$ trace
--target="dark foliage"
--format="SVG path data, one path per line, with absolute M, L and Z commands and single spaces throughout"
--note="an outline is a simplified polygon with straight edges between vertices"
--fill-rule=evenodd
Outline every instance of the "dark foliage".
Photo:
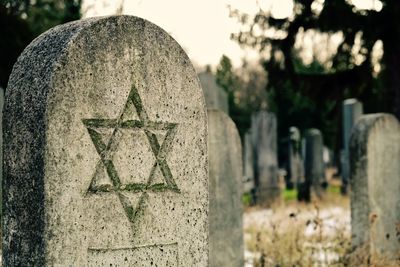
M 79 19 L 81 16 L 81 8 L 82 0 L 2 0 L 0 3 L 0 26 L 2 39 L 0 37 L 0 50 L 2 51 L 0 59 L 0 86 L 6 88 L 9 76 L 12 70 L 12 67 L 23 50 L 33 39 L 43 32 L 56 25 Z

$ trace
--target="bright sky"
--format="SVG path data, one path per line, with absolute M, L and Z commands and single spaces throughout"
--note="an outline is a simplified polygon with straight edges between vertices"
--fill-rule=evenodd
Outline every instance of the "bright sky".
M 293 8 L 293 0 L 84 0 L 83 5 L 83 9 L 84 17 L 100 16 L 116 14 L 117 8 L 124 2 L 122 13 L 142 17 L 156 24 L 171 34 L 185 50 L 194 63 L 201 66 L 209 64 L 214 66 L 217 65 L 223 54 L 227 55 L 233 62 L 234 66 L 240 66 L 242 57 L 252 60 L 257 59 L 257 53 L 249 49 L 244 50 L 235 42 L 230 39 L 230 34 L 239 32 L 240 26 L 235 20 L 229 17 L 228 5 L 229 5 L 251 15 L 256 13 L 260 7 L 264 10 L 270 10 L 273 16 L 277 18 L 282 18 L 291 16 Z M 374 7 L 378 10 L 382 8 L 382 3 L 378 0 L 347 0 L 362 9 Z M 324 0 L 314 0 L 322 6 Z
M 223 54 L 231 58 L 235 66 L 240 66 L 242 56 L 252 59 L 256 59 L 256 52 L 249 50 L 245 51 L 240 48 L 238 44 L 230 39 L 230 34 L 239 31 L 239 26 L 234 19 L 229 18 L 229 14 L 228 5 L 247 13 L 253 14 L 258 11 L 257 0 L 245 0 L 125 0 L 122 13 L 142 17 L 158 25 L 168 32 L 178 41 L 188 54 L 192 61 L 199 65 L 217 65 Z M 122 1 L 109 1 L 105 0 L 101 1 L 85 0 L 83 6 L 84 16 L 87 17 L 115 14 L 116 10 Z M 284 17 L 291 14 L 292 0 L 265 0 L 263 8 L 271 8 L 275 15 Z

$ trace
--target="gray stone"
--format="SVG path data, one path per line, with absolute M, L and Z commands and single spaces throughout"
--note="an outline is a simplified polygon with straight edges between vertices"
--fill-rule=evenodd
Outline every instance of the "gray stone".
M 305 141 L 305 157 L 304 161 L 305 173 L 305 182 L 308 187 L 312 186 L 315 192 L 318 197 L 322 197 L 322 185 L 326 182 L 325 177 L 325 172 L 323 158 L 323 138 L 321 132 L 317 129 L 310 129 L 306 132 Z
M 356 99 L 352 98 L 353 99 L 348 99 L 344 100 L 342 108 L 343 116 L 343 148 L 344 153 L 343 156 L 341 169 L 342 185 L 342 193 L 347 193 L 347 188 L 349 181 L 350 172 L 349 163 L 349 143 L 352 129 L 357 121 L 363 113 L 363 104 Z
M 228 98 L 227 94 L 216 82 L 215 78 L 213 74 L 209 72 L 203 72 L 198 75 L 199 77 L 204 94 L 206 105 L 208 109 L 216 109 L 221 110 L 228 114 L 229 114 L 229 109 Z
M 241 201 L 242 179 L 242 153 L 240 137 L 236 127 L 234 123 L 224 112 L 216 110 L 208 110 L 208 118 L 209 134 L 208 138 L 209 150 L 209 165 L 210 183 L 209 187 L 210 205 L 209 219 L 210 221 L 210 267 L 242 267 L 244 263 L 243 232 L 242 227 L 242 206 Z
M 150 22 L 131 16 L 114 16 L 93 18 L 57 26 L 38 37 L 26 48 L 15 65 L 6 92 L 6 102 L 4 112 L 4 137 L 3 252 L 4 266 L 208 266 L 208 180 L 207 123 L 204 99 L 198 78 L 187 56 L 179 45 L 164 31 Z
M 291 188 L 295 185 L 297 185 L 304 182 L 304 173 L 303 160 L 301 156 L 301 138 L 299 129 L 296 127 L 290 127 L 289 132 L 289 149 L 288 166 L 289 164 L 288 173 L 288 177 L 286 183 L 287 187 Z
M 4 97 L 4 90 L 1 86 L 0 88 L 0 184 L 2 184 L 3 170 L 3 115 Z M 2 203 L 2 186 L 0 186 L 0 203 Z M 1 218 L 2 210 L 2 209 L 0 209 L 0 216 Z M 0 262 L 1 264 L 1 260 Z
M 252 115 L 251 127 L 254 153 L 255 169 L 256 202 L 268 206 L 280 198 L 280 190 L 278 176 L 277 144 L 277 121 L 274 114 L 265 111 L 261 111 Z
M 325 146 L 323 148 L 323 160 L 326 167 L 333 167 L 334 165 L 334 152 L 329 147 Z
M 352 244 L 357 247 L 365 247 L 370 249 L 371 253 L 377 253 L 393 258 L 397 257 L 400 250 L 399 232 L 400 210 L 400 124 L 393 115 L 380 113 L 367 115 L 362 116 L 354 127 L 350 142 L 351 175 L 350 179 L 351 187 L 351 216 Z
M 250 193 L 251 191 L 254 187 L 254 156 L 252 140 L 251 133 L 250 131 L 249 131 L 245 133 L 244 138 L 243 169 L 243 175 L 244 179 L 243 184 L 243 192 L 246 193 Z

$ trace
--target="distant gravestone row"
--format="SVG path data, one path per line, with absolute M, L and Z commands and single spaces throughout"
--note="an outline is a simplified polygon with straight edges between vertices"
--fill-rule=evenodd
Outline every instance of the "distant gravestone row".
M 394 116 L 382 113 L 361 116 L 353 131 L 350 142 L 351 170 L 350 182 L 351 184 L 351 216 L 352 244 L 356 247 L 366 249 L 372 255 L 381 255 L 385 257 L 393 259 L 398 258 L 400 249 L 400 193 L 400 124 Z
M 210 180 L 209 185 L 210 195 L 210 209 L 209 213 L 210 229 L 210 267 L 216 267 L 223 266 L 242 267 L 244 263 L 243 232 L 242 225 L 242 205 L 241 201 L 242 189 L 242 156 L 240 136 L 233 121 L 224 112 L 216 110 L 208 110 L 208 117 L 209 133 L 208 137 L 209 151 L 209 168 Z
M 3 265 L 8 266 L 208 266 L 208 163 L 206 113 L 202 90 L 190 61 L 179 45 L 164 31 L 145 20 L 128 16 L 87 19 L 55 27 L 34 40 L 25 50 L 14 67 L 6 93 L 4 116 L 3 251 Z

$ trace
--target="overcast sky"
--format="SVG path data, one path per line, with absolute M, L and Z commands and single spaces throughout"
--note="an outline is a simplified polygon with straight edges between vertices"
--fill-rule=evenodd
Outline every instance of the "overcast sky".
M 171 34 L 180 44 L 185 49 L 192 61 L 199 65 L 216 65 L 224 54 L 231 58 L 235 66 L 239 66 L 241 62 L 241 58 L 245 56 L 251 59 L 256 59 L 256 53 L 250 50 L 246 51 L 240 48 L 238 44 L 230 39 L 230 34 L 239 31 L 240 25 L 233 19 L 229 17 L 229 12 L 228 5 L 250 14 L 254 14 L 261 8 L 271 10 L 274 17 L 287 17 L 292 14 L 293 6 L 293 0 L 123 0 L 84 0 L 83 7 L 83 12 L 85 17 L 108 15 L 115 14 L 117 8 L 123 2 L 123 14 L 135 15 L 146 19 L 158 25 Z M 356 4 L 370 6 L 374 3 L 382 5 L 378 0 L 351 0 Z M 322 2 L 325 0 L 316 0 L 315 2 Z
M 124 0 L 123 13 L 138 16 L 146 19 L 158 25 L 171 34 L 181 45 L 186 51 L 191 59 L 199 65 L 205 65 L 207 64 L 216 65 L 224 53 L 231 58 L 236 66 L 240 65 L 243 56 L 255 59 L 257 55 L 251 51 L 243 51 L 236 42 L 230 40 L 230 34 L 239 31 L 239 26 L 234 19 L 229 18 L 229 12 L 228 5 L 248 13 L 253 14 L 258 11 L 257 1 L 247 0 Z M 85 17 L 108 15 L 114 14 L 119 5 L 123 1 L 99 1 L 85 0 L 83 8 Z M 267 0 L 263 7 L 273 6 L 273 10 L 277 16 L 286 16 L 291 13 L 292 0 Z

